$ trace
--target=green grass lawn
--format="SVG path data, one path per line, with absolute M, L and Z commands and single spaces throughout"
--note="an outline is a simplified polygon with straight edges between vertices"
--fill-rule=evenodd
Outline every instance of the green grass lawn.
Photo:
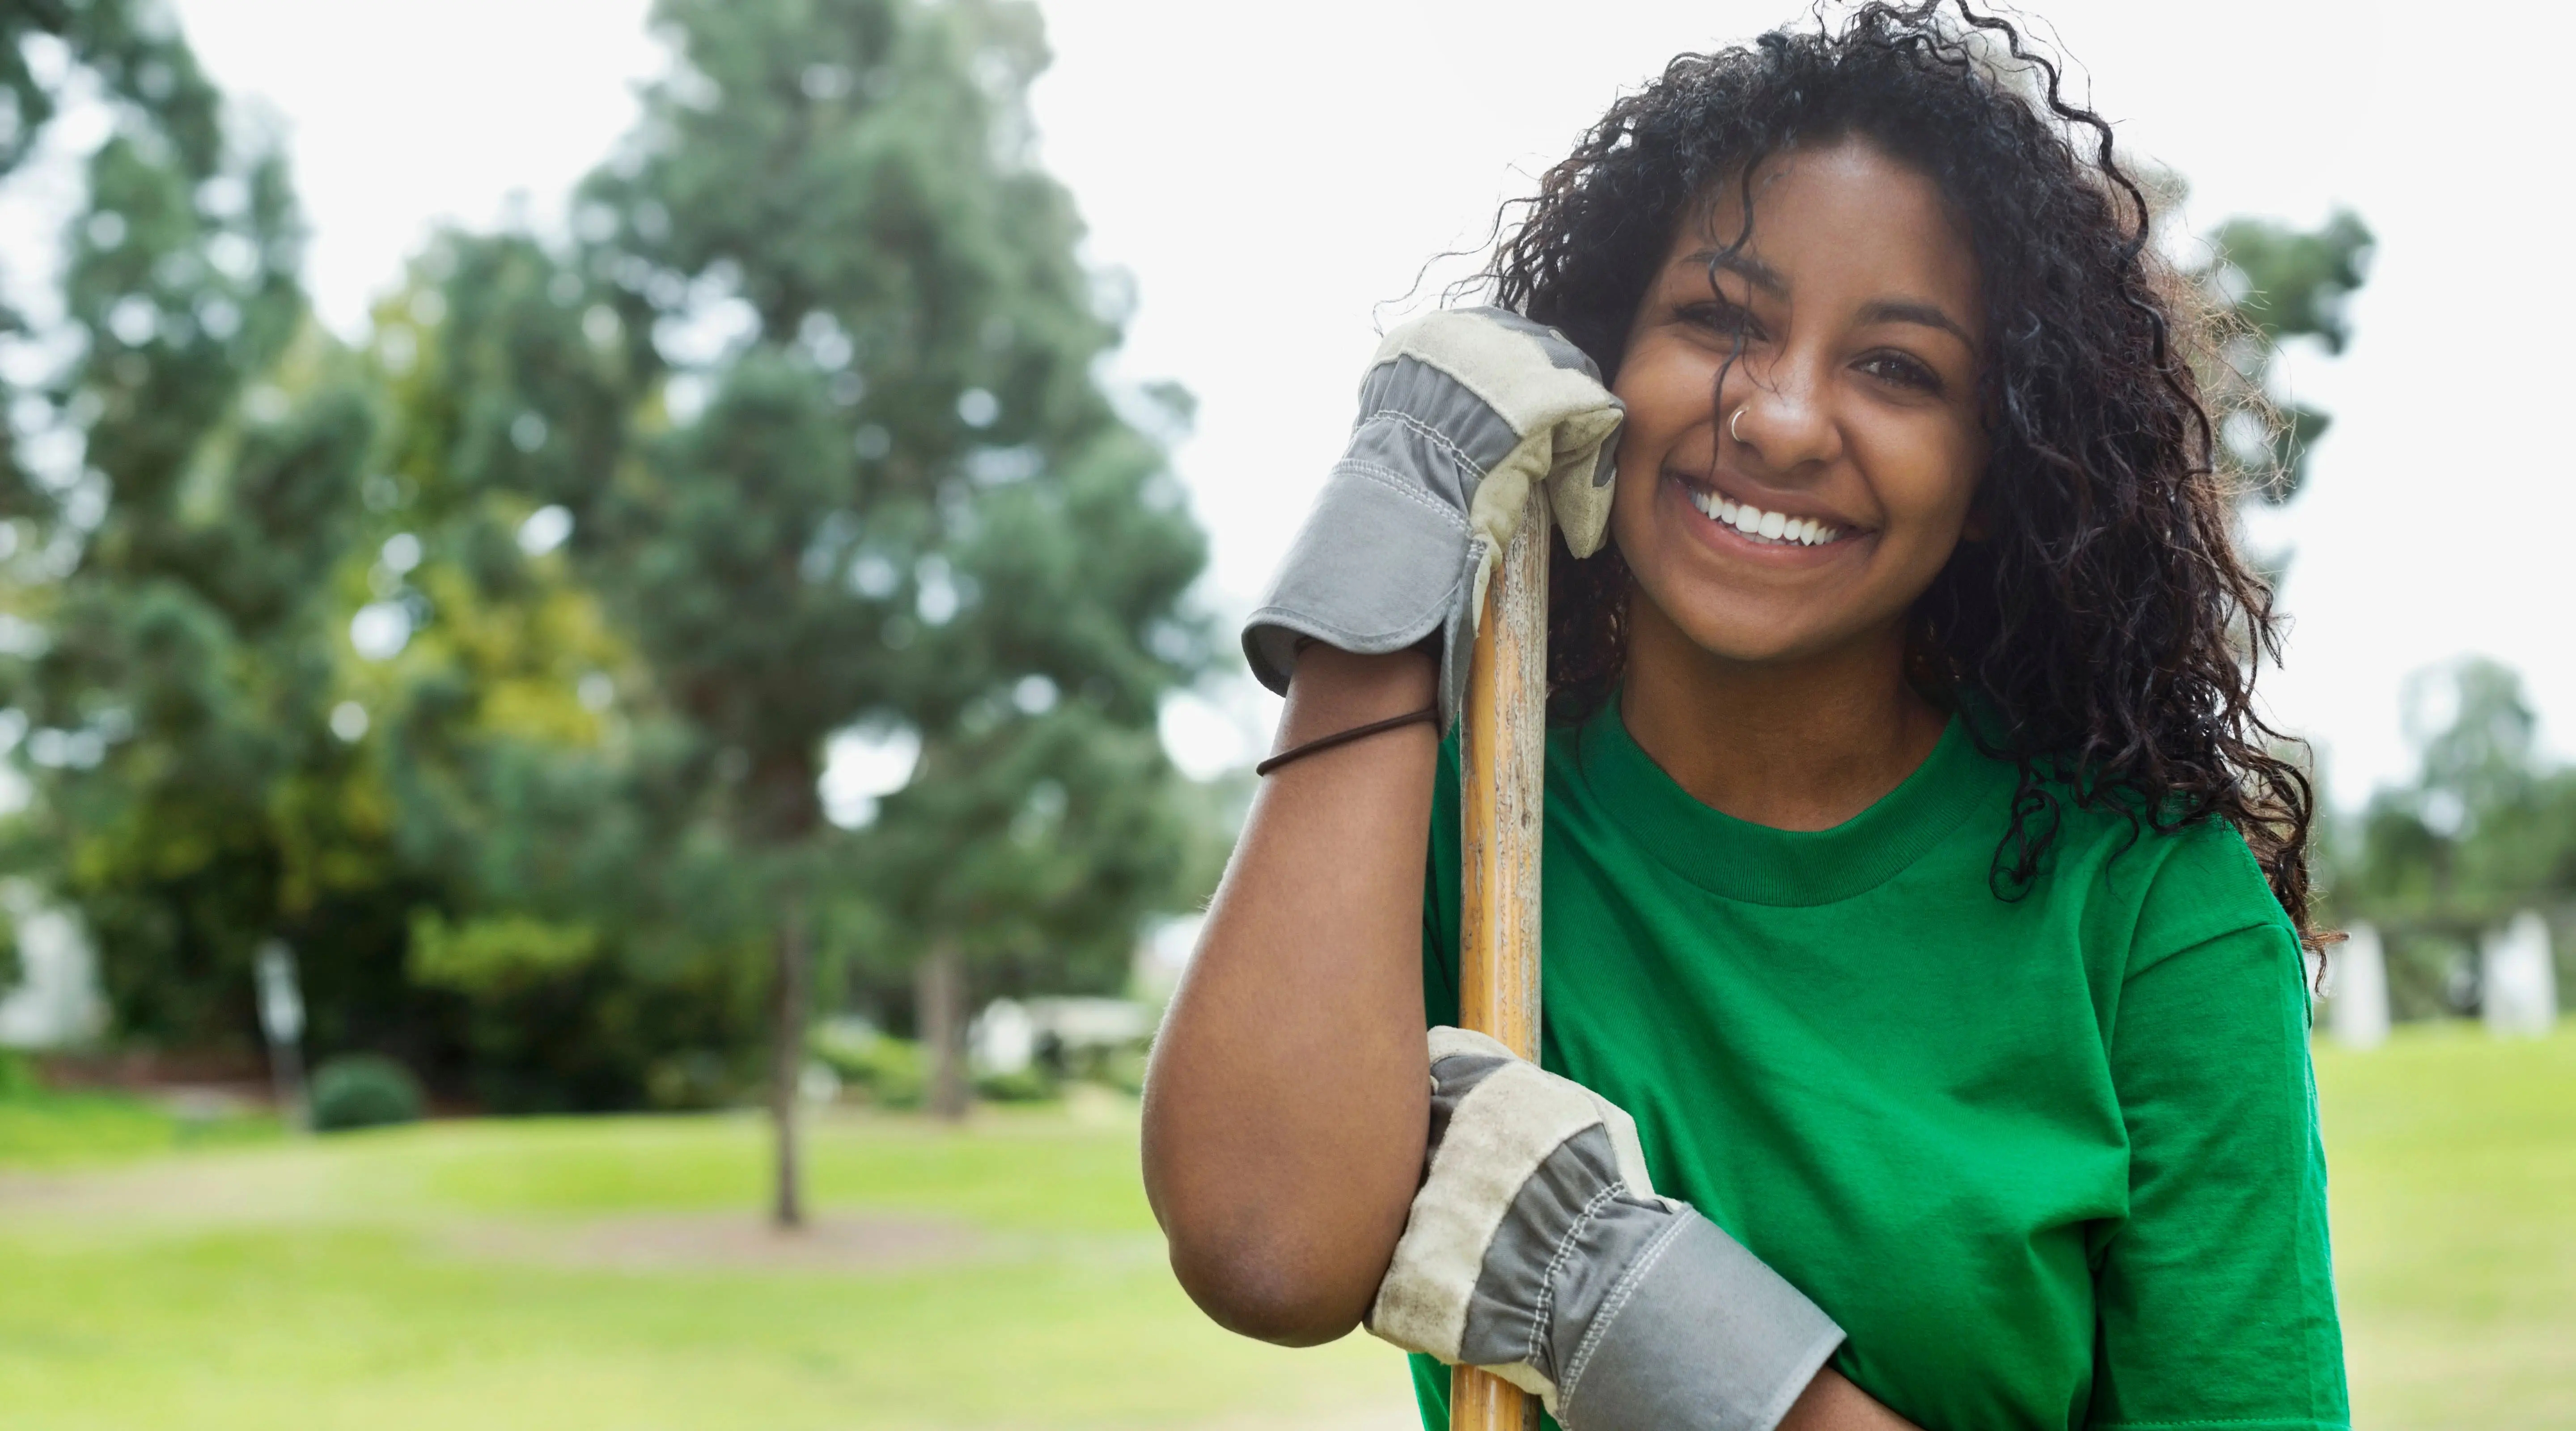
M 265 1115 L 227 1115 L 190 1119 L 149 1103 L 117 1095 L 80 1093 L 41 1093 L 0 1097 L 0 1169 L 73 1167 L 152 1154 L 273 1141 L 281 1135 L 276 1119 Z
M 2576 1028 L 2544 1041 L 2499 1043 L 2469 1025 L 2404 1030 L 2385 1048 L 2362 1055 L 2321 1048 L 2317 1069 L 2330 1166 L 2333 1227 L 2356 1424 L 2365 1428 L 2576 1428 Z
M 896 1118 L 832 1117 L 813 1130 L 810 1179 L 826 1246 L 853 1228 L 891 1230 L 894 1249 L 819 1269 L 781 1267 L 758 1226 L 765 1138 L 757 1119 L 726 1117 L 456 1122 L 63 1171 L 59 1138 L 41 1145 L 51 1169 L 0 1177 L 0 1423 L 15 1431 L 51 1428 L 758 1428 L 1402 1427 L 1409 1400 L 1401 1358 L 1363 1338 L 1296 1354 L 1230 1337 L 1205 1322 L 1172 1283 L 1136 1178 L 1133 1107 L 987 1113 L 963 1133 Z M 627 1227 L 643 1228 L 644 1264 L 621 1265 L 615 1247 Z M 129 1148 L 144 1134 L 118 1126 L 111 1142 Z
M 1132 1108 L 990 1113 L 961 1133 L 894 1118 L 835 1117 L 816 1130 L 811 1167 L 824 1229 L 808 1266 L 788 1266 L 756 1228 L 764 1142 L 757 1120 L 732 1117 L 460 1122 L 291 1143 L 254 1124 L 190 1131 L 152 1111 L 103 1099 L 0 1102 L 0 1426 L 23 1428 L 737 1428 L 1401 1428 L 1409 1423 L 1401 1361 L 1364 1338 L 1297 1354 L 1246 1343 L 1207 1326 L 1171 1283 L 1136 1180 Z M 2517 1045 L 2446 1031 L 2409 1034 L 2371 1055 L 2320 1054 L 2339 1264 L 2359 1424 L 2370 1429 L 2576 1426 L 2576 1034 Z

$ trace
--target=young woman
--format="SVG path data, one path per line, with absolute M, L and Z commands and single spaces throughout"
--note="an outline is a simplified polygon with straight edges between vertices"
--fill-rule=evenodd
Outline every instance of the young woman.
M 2190 363 L 2195 336 L 2103 120 L 2059 96 L 2055 71 L 1998 20 L 1929 4 L 1863 7 L 1839 26 L 1676 61 L 1559 165 L 1489 271 L 1501 315 L 1452 314 L 1381 353 L 1352 446 L 1246 639 L 1258 671 L 1288 693 L 1279 749 L 1158 1044 L 1146 1108 L 1146 1181 L 1183 1285 L 1223 1324 L 1286 1344 L 1334 1339 L 1360 1322 L 1446 1359 L 1509 1364 L 1582 1431 L 1639 1426 L 2329 1428 L 2347 1424 L 2308 1056 L 2303 973 L 2309 793 L 2252 708 L 2253 659 L 2275 651 L 2267 591 L 2239 557 Z M 1583 511 L 1582 402 L 1546 407 L 1536 439 L 1521 397 L 1571 383 L 1588 357 L 1623 411 L 1601 549 L 1555 552 L 1545 842 L 1543 1075 L 1433 1027 L 1456 1022 L 1456 757 L 1421 718 L 1457 680 L 1499 473 L 1537 445 L 1559 511 Z M 1478 1196 L 1491 1202 L 1447 1313 L 1432 1242 Z M 1537 1106 L 1576 1112 L 1505 1176 L 1493 1148 L 1532 1138 Z M 1416 1357 L 1427 1424 L 1441 1425 L 1446 1370 Z

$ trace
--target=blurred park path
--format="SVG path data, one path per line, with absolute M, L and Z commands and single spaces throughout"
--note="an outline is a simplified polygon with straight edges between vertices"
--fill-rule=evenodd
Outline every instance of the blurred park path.
M 1133 1106 L 1093 1100 L 1068 1108 L 984 1110 L 962 1131 L 863 1112 L 819 1118 L 813 1143 L 818 1226 L 787 1240 L 761 1226 L 762 1131 L 748 1116 L 467 1121 L 180 1152 L 144 1152 L 131 1114 L 87 1157 L 61 1125 L 32 1139 L 28 1104 L 0 1110 L 0 1417 L 15 1431 L 169 1427 L 430 1428 L 895 1428 L 948 1431 L 1168 1428 L 1172 1431 L 1413 1431 L 1403 1361 L 1365 1336 L 1298 1353 L 1239 1340 L 1206 1323 L 1173 1285 L 1137 1181 Z M 2357 1423 L 2373 1429 L 2576 1426 L 2576 1033 L 2505 1043 L 2463 1026 L 2413 1027 L 2368 1055 L 2322 1048 L 2318 1062 Z

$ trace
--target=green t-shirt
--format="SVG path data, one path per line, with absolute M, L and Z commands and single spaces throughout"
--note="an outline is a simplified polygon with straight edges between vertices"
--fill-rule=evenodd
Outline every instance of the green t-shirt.
M 1998 898 L 1988 880 L 2015 786 L 2013 767 L 1980 754 L 1956 719 L 1919 770 L 1859 817 L 1826 832 L 1783 832 L 1733 819 L 1694 800 L 1635 744 L 1613 706 L 1549 740 L 1544 848 L 1542 1065 L 1599 1091 L 1634 1115 L 1657 1190 L 1689 1201 L 1819 1303 L 1850 1335 L 1834 1365 L 1858 1385 L 1927 1431 L 2057 1427 L 2307 1431 L 2349 1424 L 2308 1046 L 2309 1015 L 2297 938 L 2240 836 L 2215 820 L 2165 835 L 2062 801 L 2058 839 L 2037 881 L 2017 900 Z M 1425 913 L 1428 1020 L 1455 1023 L 1459 819 L 1454 741 L 1439 773 Z M 1447 1370 L 1415 1357 L 1426 1427 L 1446 1428 Z

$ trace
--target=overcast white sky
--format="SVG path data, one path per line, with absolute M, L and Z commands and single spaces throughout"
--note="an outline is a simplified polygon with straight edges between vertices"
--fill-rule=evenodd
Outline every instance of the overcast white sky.
M 2288 669 L 2266 677 L 2276 714 L 2321 743 L 2340 802 L 2405 773 L 2399 694 L 2407 673 L 2470 651 L 2494 654 L 2525 671 L 2559 752 L 2576 750 L 2576 657 L 2565 629 L 2576 591 L 2564 537 L 2576 516 L 2576 464 L 2553 432 L 2569 370 L 2566 288 L 2547 277 L 2569 230 L 2563 164 L 2533 154 L 2564 89 L 2543 48 L 2509 40 L 2553 28 L 2548 0 L 2481 5 L 2475 52 L 2372 0 L 2032 0 L 2088 71 L 2096 106 L 2120 121 L 2122 142 L 2188 175 L 2196 228 L 2238 212 L 2316 222 L 2337 202 L 2358 208 L 2382 240 L 2346 357 L 2297 363 L 2296 394 L 2337 415 L 2313 460 L 2310 493 L 2262 533 L 2297 547 L 2285 600 L 2296 618 Z M 1385 301 L 1405 297 L 1426 257 L 1482 241 L 1497 199 L 1523 192 L 1616 93 L 1682 50 L 1743 37 L 1795 14 L 1799 0 L 1642 0 L 1572 7 L 1533 0 L 1311 0 L 1290 10 L 1179 0 L 1043 0 L 1057 59 L 1036 95 L 1044 159 L 1075 193 L 1092 227 L 1091 259 L 1132 272 L 1141 299 L 1121 371 L 1182 380 L 1201 400 L 1199 431 L 1175 457 L 1215 542 L 1208 602 L 1236 611 L 1258 590 L 1337 449 Z M 631 84 L 658 63 L 638 0 L 177 0 L 192 41 L 221 85 L 268 102 L 288 124 L 297 180 L 316 230 L 309 278 L 327 320 L 350 335 L 435 217 L 491 222 L 516 189 L 544 216 L 634 117 Z M 1166 722 L 1199 763 L 1236 753 L 1227 723 L 1203 709 Z M 1268 706 L 1241 690 L 1218 697 L 1250 741 Z

